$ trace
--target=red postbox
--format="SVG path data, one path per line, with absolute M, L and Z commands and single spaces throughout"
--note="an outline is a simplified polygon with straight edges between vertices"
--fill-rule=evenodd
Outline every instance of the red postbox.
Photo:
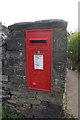
M 31 89 L 46 91 L 51 91 L 51 80 L 52 74 L 51 76 L 52 70 L 52 29 L 42 29 L 38 30 L 26 30 L 26 62 L 27 74 L 28 84 L 28 88 Z

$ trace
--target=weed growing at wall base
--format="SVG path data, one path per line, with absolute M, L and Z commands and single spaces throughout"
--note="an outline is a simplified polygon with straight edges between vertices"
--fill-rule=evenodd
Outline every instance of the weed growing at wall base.
M 12 119 L 16 120 L 14 119 L 20 119 L 18 118 L 23 119 L 24 117 L 24 116 L 20 114 L 15 114 L 8 109 L 6 108 L 2 108 L 2 120 L 7 120 Z

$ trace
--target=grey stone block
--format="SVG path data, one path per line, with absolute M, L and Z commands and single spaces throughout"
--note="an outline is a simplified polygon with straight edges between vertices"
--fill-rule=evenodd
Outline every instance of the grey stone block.
M 0 54 L 0 62 L 2 59 L 2 54 Z
M 16 68 L 14 71 L 16 75 L 20 75 L 24 76 L 23 78 L 25 81 L 27 73 L 26 71 L 26 68 Z
M 16 59 L 17 62 L 17 59 L 21 60 L 25 60 L 25 58 L 26 54 L 24 50 L 22 51 L 7 51 L 6 54 L 6 58 L 8 59 L 12 59 L 10 58 L 15 59 Z
M 26 64 L 26 62 L 25 64 L 26 60 L 25 51 L 8 51 L 7 50 L 5 59 L 3 59 L 3 65 L 4 67 L 8 67 L 13 66 L 14 67 L 18 66 L 19 68 L 22 67 L 20 68 L 25 68 Z
M 9 37 L 12 38 L 25 38 L 25 31 L 21 30 L 23 31 L 12 31 Z
M 23 68 L 21 67 L 25 68 L 26 66 L 26 61 L 24 60 L 25 61 L 18 59 L 17 59 L 13 58 L 15 59 L 9 58 L 7 61 L 7 63 L 5 63 L 5 66 L 9 67 L 13 67 L 12 66 L 14 67 L 18 67 L 21 68 L 19 67 Z M 6 62 L 6 61 L 5 61 L 5 62 Z
M 52 104 L 52 109 L 51 109 L 48 107 L 40 105 L 38 106 L 39 105 L 34 105 L 32 109 L 32 113 L 34 116 L 34 118 L 45 118 L 43 119 L 48 118 L 54 118 L 52 119 L 56 118 L 54 119 L 58 118 L 56 119 L 61 118 L 61 116 L 62 106 L 58 105 Z
M 25 39 L 17 38 L 13 38 L 6 40 L 7 48 L 7 50 L 21 50 L 25 48 Z
M 6 45 L 5 44 L 6 39 L 2 39 L 2 46 Z
M 0 90 L 2 90 L 2 83 L 0 81 Z
M 20 91 L 10 91 L 12 95 L 18 96 L 22 94 L 21 93 Z
M 67 52 L 62 51 L 58 51 L 56 49 L 53 53 L 52 60 L 53 62 L 57 62 L 58 64 L 58 62 L 65 63 L 67 62 L 67 58 L 66 60 L 67 56 Z
M 22 66 L 22 68 L 17 66 L 14 66 L 10 67 L 6 67 L 8 68 L 4 67 L 3 66 L 2 70 L 3 75 L 21 75 L 25 77 L 22 79 L 25 79 L 26 74 L 27 76 L 26 69 L 27 68 L 23 68 Z
M 2 67 L 2 71 L 3 75 L 13 75 L 14 74 L 14 70 L 13 67 L 5 68 L 7 67 Z
M 15 104 L 19 101 L 15 100 L 8 100 L 8 103 L 12 104 L 10 103 Z
M 2 54 L 2 47 L 0 47 L 0 54 Z
M 3 102 L 6 98 L 6 100 L 9 99 L 10 99 L 10 95 L 6 95 L 8 94 L 4 95 L 2 93 L 2 100 Z
M 8 91 L 9 93 L 10 89 L 11 88 L 13 87 L 12 84 L 9 83 L 11 82 L 8 82 L 4 83 L 6 82 L 2 82 L 2 89 L 5 89 L 3 90 L 7 92 Z M 7 85 L 6 86 L 6 84 L 7 84 Z
M 2 67 L 6 67 L 4 68 L 8 67 L 8 62 L 6 58 L 2 61 Z
M 5 83 L 4 82 L 2 86 L 5 91 L 18 91 L 18 89 L 21 93 L 22 91 L 25 92 L 27 88 L 26 86 L 27 85 L 22 83 L 20 84 L 13 83 L 9 81 L 7 85 L 7 87 Z
M 54 76 L 53 86 L 53 90 L 55 85 L 56 87 L 56 85 L 60 87 L 64 87 L 65 83 L 65 79 L 63 79 L 59 77 L 55 76 L 57 77 Z
M 19 75 L 9 75 L 9 79 L 11 83 L 14 83 L 19 85 L 20 84 L 26 84 L 26 81 L 24 81 L 23 76 Z
M 66 69 L 66 63 L 62 63 L 58 62 L 57 64 L 57 62 L 53 62 L 53 70 L 54 70 L 59 73 L 63 73 L 62 74 L 64 73 L 65 75 Z
M 2 67 L 2 61 L 0 61 L 0 67 Z
M 2 67 L 0 65 L 0 75 L 2 75 Z
M 2 90 L 0 88 L 0 96 L 2 96 Z
M 2 46 L 1 50 L 1 54 L 2 60 L 5 59 L 6 55 L 5 57 L 6 53 L 6 46 Z
M 2 75 L 0 75 L 0 82 L 2 82 Z
M 62 51 L 60 52 L 64 51 L 67 51 L 67 41 L 66 30 L 62 29 L 55 29 L 53 33 L 53 51 L 57 50 L 58 52 Z
M 27 104 L 36 104 L 36 105 L 40 104 L 40 100 L 38 100 L 34 98 L 27 98 L 29 99 L 25 99 L 25 101 Z M 22 101 L 22 99 L 24 100 L 23 98 L 19 100 Z
M 0 48 L 2 45 L 2 39 L 0 39 Z
M 22 107 L 20 103 L 19 105 L 19 101 L 18 104 L 16 106 L 16 110 L 17 112 L 22 114 L 23 115 L 27 118 L 33 118 L 33 116 L 31 112 L 31 105 L 29 104 L 24 104 L 26 103 L 22 104 Z
M 2 46 L 2 54 L 5 54 L 6 50 L 6 46 Z
M 39 99 L 40 101 L 47 101 L 54 104 L 62 104 L 62 100 L 59 94 L 57 92 L 55 93 L 55 91 L 54 91 L 50 93 L 49 92 L 47 93 L 47 92 L 39 92 L 37 93 L 36 98 Z M 54 87 L 54 86 L 53 86 Z M 57 89 L 57 88 L 56 89 Z M 54 89 L 53 89 L 54 90 Z
M 2 53 L 2 60 L 5 60 L 6 56 L 5 53 Z
M 8 76 L 6 75 L 2 75 L 2 81 L 6 82 L 10 81 L 8 79 Z
M 22 93 L 19 95 L 19 99 L 24 98 L 22 99 L 26 98 L 25 99 L 31 98 L 29 99 L 34 99 L 32 98 L 36 99 L 36 91 L 34 90 L 27 89 L 27 87 L 25 83 L 26 88 L 24 89 L 20 88 L 18 89 L 19 93 Z

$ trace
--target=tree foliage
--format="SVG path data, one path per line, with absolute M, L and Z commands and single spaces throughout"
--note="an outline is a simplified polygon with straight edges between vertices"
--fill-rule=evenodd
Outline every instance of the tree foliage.
M 80 32 L 75 32 L 75 34 L 74 32 L 68 41 L 68 58 L 72 60 L 72 61 L 76 63 L 80 63 Z

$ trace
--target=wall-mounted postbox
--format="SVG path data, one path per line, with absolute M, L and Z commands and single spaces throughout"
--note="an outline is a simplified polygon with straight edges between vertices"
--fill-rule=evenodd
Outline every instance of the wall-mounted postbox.
M 28 84 L 28 88 L 31 89 L 46 91 L 51 91 L 51 81 L 52 65 L 52 30 L 50 29 L 41 29 L 39 30 L 26 30 L 26 60 L 27 74 Z

